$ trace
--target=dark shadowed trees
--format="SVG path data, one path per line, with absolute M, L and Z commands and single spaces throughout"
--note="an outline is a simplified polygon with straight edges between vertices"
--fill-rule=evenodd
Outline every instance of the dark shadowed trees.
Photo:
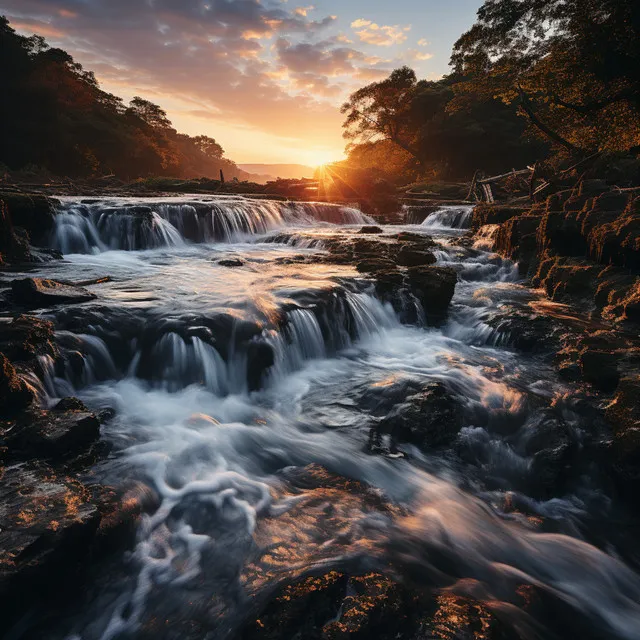
M 65 51 L 49 47 L 43 38 L 36 35 L 28 38 L 15 33 L 5 17 L 0 17 L 0 163 L 15 170 L 34 165 L 56 174 L 74 177 L 111 174 L 126 179 L 155 175 L 167 175 L 183 177 L 218 177 L 221 167 L 229 178 L 245 176 L 230 160 L 223 158 L 223 150 L 215 140 L 207 136 L 192 137 L 177 133 L 162 107 L 137 96 L 127 106 L 118 97 L 101 90 L 93 73 L 86 70 Z
M 548 140 L 564 155 L 580 156 L 597 151 L 626 151 L 640 144 L 640 3 L 635 0 L 487 0 L 479 10 L 477 22 L 455 45 L 452 60 L 456 72 L 467 79 L 457 85 L 453 109 L 468 109 L 472 104 L 497 97 L 506 104 L 516 106 L 539 136 Z
M 345 115 L 345 137 L 352 142 L 348 147 L 350 166 L 362 168 L 377 168 L 392 176 L 400 176 L 408 180 L 420 177 L 454 179 L 470 177 L 477 168 L 491 172 L 499 172 L 531 162 L 546 150 L 545 146 L 522 139 L 527 125 L 517 115 L 515 110 L 496 100 L 477 103 L 467 110 L 451 110 L 450 105 L 455 96 L 453 87 L 461 78 L 450 76 L 436 82 L 418 81 L 413 71 L 405 67 L 392 73 L 388 79 L 368 85 L 353 94 L 343 108 Z

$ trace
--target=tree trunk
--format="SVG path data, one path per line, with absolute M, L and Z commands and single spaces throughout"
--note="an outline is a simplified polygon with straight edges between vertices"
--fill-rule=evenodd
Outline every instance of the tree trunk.
M 547 125 L 536 115 L 531 106 L 528 97 L 524 91 L 520 86 L 520 106 L 529 119 L 531 123 L 543 133 L 547 138 L 571 152 L 575 154 L 584 154 L 583 150 L 582 150 L 571 143 L 564 138 L 558 133 L 553 130 Z

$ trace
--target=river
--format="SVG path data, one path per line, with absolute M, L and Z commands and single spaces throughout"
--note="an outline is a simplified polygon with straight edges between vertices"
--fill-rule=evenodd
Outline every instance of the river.
M 640 579 L 633 569 L 632 541 L 616 531 L 615 519 L 626 517 L 589 463 L 574 464 L 558 488 L 541 490 L 538 450 L 546 446 L 544 424 L 561 420 L 566 438 L 577 452 L 595 429 L 581 403 L 582 391 L 556 378 L 550 353 L 521 354 L 511 347 L 509 331 L 496 329 L 495 319 L 538 298 L 520 282 L 516 265 L 487 251 L 486 236 L 469 248 L 457 242 L 469 226 L 470 207 L 444 207 L 420 225 L 384 226 L 384 237 L 406 230 L 434 237 L 438 264 L 455 267 L 459 279 L 447 321 L 439 327 L 403 324 L 393 309 L 376 298 L 371 282 L 351 266 L 313 262 L 327 238 L 355 233 L 371 221 L 357 210 L 331 205 L 295 204 L 228 198 L 183 198 L 175 199 L 63 199 L 52 241 L 66 259 L 39 266 L 29 274 L 74 281 L 110 276 L 112 281 L 96 286 L 97 301 L 52 310 L 57 340 L 70 356 L 64 368 L 43 360 L 42 403 L 75 394 L 93 409 L 113 408 L 116 416 L 103 426 L 102 438 L 111 446 L 109 456 L 95 468 L 95 478 L 146 497 L 149 506 L 138 529 L 136 545 L 95 580 L 78 609 L 50 637 L 95 640 L 143 637 L 146 624 L 158 616 L 186 621 L 198 618 L 198 631 L 165 637 L 231 638 L 252 610 L 290 576 L 347 567 L 386 572 L 481 600 L 521 637 L 640 638 Z M 458 403 L 464 422 L 452 445 L 431 450 L 402 443 L 399 454 L 384 442 L 377 453 L 367 449 L 370 432 L 394 403 L 432 381 L 442 382 Z M 532 585 L 553 603 L 533 614 L 517 606 L 521 585 Z M 260 367 L 262 345 L 270 346 L 275 359 L 271 367 Z M 355 482 L 327 487 L 334 474 Z M 239 266 L 220 265 L 219 260 L 235 260 Z

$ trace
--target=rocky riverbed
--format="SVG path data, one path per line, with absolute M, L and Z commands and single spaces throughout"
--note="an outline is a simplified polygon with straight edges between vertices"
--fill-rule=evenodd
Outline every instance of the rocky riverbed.
M 415 638 L 636 638 L 640 632 L 640 587 L 635 546 L 638 454 L 637 277 L 637 199 L 592 182 L 531 207 L 453 205 L 405 212 L 406 224 L 381 225 L 348 207 L 210 197 L 140 199 L 7 196 L 1 208 L 0 247 L 5 266 L 2 276 L 0 443 L 2 572 L 3 629 L 12 638 Z

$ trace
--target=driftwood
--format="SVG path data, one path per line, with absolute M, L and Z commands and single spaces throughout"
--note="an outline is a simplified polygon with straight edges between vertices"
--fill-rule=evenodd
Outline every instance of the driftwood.
M 69 286 L 83 287 L 86 286 L 106 283 L 112 281 L 112 279 L 109 275 L 104 277 L 98 278 L 80 281 L 67 281 L 59 280 L 60 284 L 63 284 Z
M 480 184 L 490 183 L 514 176 L 523 175 L 531 173 L 532 169 L 529 168 L 520 170 L 517 171 L 513 170 L 507 173 L 492 177 L 482 179 L 477 181 Z

